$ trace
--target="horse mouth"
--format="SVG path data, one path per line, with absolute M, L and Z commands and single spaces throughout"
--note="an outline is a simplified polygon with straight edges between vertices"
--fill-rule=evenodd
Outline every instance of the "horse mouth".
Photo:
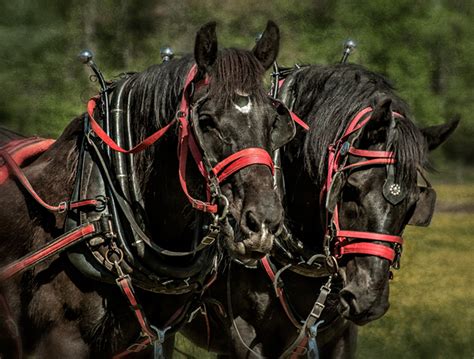
M 274 235 L 265 230 L 264 230 L 259 233 L 250 233 L 246 235 L 241 232 L 237 226 L 231 224 L 236 221 L 231 218 L 225 221 L 224 225 L 221 232 L 223 234 L 226 246 L 231 258 L 236 260 L 242 264 L 249 267 L 255 267 L 259 260 L 269 253 L 272 247 L 274 239 Z

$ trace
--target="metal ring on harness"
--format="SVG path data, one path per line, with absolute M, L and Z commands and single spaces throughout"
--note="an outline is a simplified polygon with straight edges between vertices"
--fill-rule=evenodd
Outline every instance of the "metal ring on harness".
M 338 273 L 339 269 L 339 267 L 338 262 L 335 256 L 329 256 L 327 257 L 326 258 L 326 263 L 328 268 L 332 274 L 334 274 Z
M 97 212 L 101 212 L 105 210 L 107 205 L 108 199 L 106 196 L 102 195 L 98 195 L 95 199 L 97 203 L 96 203 L 95 207 L 95 211 Z
M 123 261 L 124 255 L 123 251 L 119 248 L 112 248 L 107 250 L 104 257 L 104 258 L 109 264 L 114 266 L 119 264 Z M 119 258 L 116 260 L 112 260 L 111 257 L 113 254 L 117 254 Z
M 225 219 L 228 213 L 229 203 L 229 202 L 228 198 L 224 195 L 220 193 L 217 195 L 217 199 L 221 200 L 221 198 L 224 202 L 224 204 L 222 212 L 220 215 L 216 215 L 218 221 L 221 221 Z

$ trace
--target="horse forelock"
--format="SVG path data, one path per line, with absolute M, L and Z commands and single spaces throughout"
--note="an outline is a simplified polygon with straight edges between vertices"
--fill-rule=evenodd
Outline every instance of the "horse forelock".
M 215 63 L 212 67 L 210 74 L 209 96 L 218 101 L 222 101 L 227 104 L 234 98 L 235 94 L 247 94 L 251 96 L 256 103 L 260 102 L 267 97 L 263 84 L 263 77 L 265 70 L 257 58 L 249 51 L 230 48 L 220 51 Z
M 427 163 L 426 157 L 427 153 L 420 131 L 410 118 L 410 113 L 407 105 L 396 93 L 391 83 L 383 76 L 368 70 L 359 65 L 350 65 L 318 66 L 305 67 L 293 74 L 292 90 L 296 99 L 294 108 L 297 113 L 309 122 L 315 121 L 317 125 L 311 126 L 304 145 L 305 166 L 319 185 L 323 183 L 327 175 L 328 146 L 342 136 L 349 123 L 358 112 L 368 106 L 373 106 L 373 99 L 380 96 L 389 97 L 392 101 L 392 110 L 402 114 L 403 118 L 395 118 L 396 123 L 395 132 L 391 143 L 386 143 L 386 148 L 395 152 L 397 160 L 397 176 L 405 183 L 413 183 L 416 179 L 418 167 L 425 167 Z
M 124 98 L 130 97 L 130 113 L 132 120 L 132 128 L 134 141 L 136 144 L 174 119 L 182 93 L 184 81 L 189 70 L 194 63 L 194 59 L 190 54 L 177 60 L 170 61 L 166 63 L 152 66 L 143 72 L 134 74 L 126 86 L 124 92 Z M 208 97 L 228 105 L 236 94 L 245 93 L 251 96 L 253 103 L 261 103 L 267 97 L 263 84 L 263 76 L 265 69 L 252 52 L 244 50 L 230 48 L 219 51 L 216 61 L 209 70 L 209 76 L 210 80 L 208 92 Z M 135 156 L 137 172 L 141 178 L 142 186 L 146 183 L 153 169 L 156 144 L 149 149 Z

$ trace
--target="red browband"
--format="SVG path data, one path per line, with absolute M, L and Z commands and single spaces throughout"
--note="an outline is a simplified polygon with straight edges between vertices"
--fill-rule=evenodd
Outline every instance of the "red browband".
M 208 195 L 207 201 L 203 201 L 193 198 L 189 193 L 186 181 L 186 165 L 188 156 L 188 152 L 190 152 L 196 163 L 200 172 L 206 180 L 208 185 L 208 193 L 210 185 L 210 175 L 203 164 L 202 155 L 188 120 L 189 117 L 190 105 L 187 94 L 189 88 L 197 75 L 198 69 L 195 64 L 190 70 L 185 81 L 183 93 L 178 112 L 177 117 L 170 122 L 164 127 L 157 131 L 129 150 L 124 149 L 117 145 L 105 132 L 95 120 L 93 115 L 98 97 L 92 98 L 88 104 L 88 112 L 90 119 L 92 128 L 96 135 L 108 146 L 114 150 L 127 154 L 143 151 L 154 143 L 159 139 L 177 122 L 179 123 L 178 153 L 179 163 L 179 178 L 182 189 L 192 206 L 197 209 L 206 212 L 213 213 L 217 213 L 218 209 L 217 205 L 210 202 L 210 195 Z M 218 183 L 225 181 L 228 177 L 246 167 L 253 165 L 263 165 L 268 167 L 273 175 L 274 169 L 273 161 L 269 153 L 265 150 L 261 148 L 247 148 L 231 155 L 216 165 L 211 172 L 217 179 Z M 201 82 L 201 84 L 208 84 L 207 78 Z
M 323 199 L 331 186 L 335 173 L 358 167 L 377 165 L 386 165 L 395 163 L 394 153 L 390 151 L 365 150 L 355 148 L 346 142 L 350 135 L 361 129 L 371 118 L 372 108 L 368 107 L 357 113 L 350 123 L 343 135 L 337 142 L 329 147 L 329 151 L 328 174 L 326 182 L 321 194 Z M 336 205 L 332 219 L 335 230 L 334 237 L 336 240 L 334 247 L 334 253 L 337 259 L 347 254 L 363 254 L 381 257 L 393 262 L 396 256 L 395 250 L 391 247 L 381 244 L 371 243 L 371 241 L 383 242 L 400 246 L 404 243 L 401 236 L 392 235 L 380 233 L 345 230 L 340 230 L 339 219 L 339 205 Z M 368 159 L 348 165 L 340 165 L 344 162 L 343 160 L 348 154 Z M 392 112 L 393 116 L 398 117 L 402 117 L 400 113 Z M 327 219 L 331 215 L 327 212 Z M 330 231 L 329 225 L 326 231 Z

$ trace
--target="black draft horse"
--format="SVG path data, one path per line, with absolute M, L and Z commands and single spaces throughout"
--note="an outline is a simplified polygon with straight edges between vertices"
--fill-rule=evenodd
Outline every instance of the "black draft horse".
M 388 310 L 390 265 L 398 265 L 401 247 L 401 235 L 407 223 L 428 225 L 434 204 L 434 193 L 430 187 L 419 187 L 416 182 L 428 164 L 427 155 L 447 139 L 457 126 L 458 121 L 420 129 L 413 123 L 406 103 L 396 95 L 390 83 L 383 77 L 360 66 L 343 64 L 332 66 L 308 66 L 288 70 L 280 94 L 281 99 L 301 118 L 309 123 L 309 132 L 299 129 L 294 139 L 281 150 L 281 164 L 284 177 L 286 226 L 290 232 L 278 240 L 269 262 L 264 268 L 250 269 L 235 265 L 227 269 L 227 280 L 221 278 L 207 294 L 224 305 L 210 307 L 208 316 L 185 327 L 182 333 L 198 345 L 219 353 L 223 357 L 297 357 L 308 350 L 308 357 L 316 358 L 318 349 L 322 358 L 350 358 L 355 356 L 357 327 L 380 317 Z M 326 284 L 332 274 L 332 289 L 325 302 L 321 300 L 322 286 Z M 311 319 L 309 313 L 316 314 L 311 327 L 300 328 Z M 326 306 L 319 318 L 317 301 Z M 353 120 L 359 115 L 362 123 L 359 130 Z M 307 341 L 312 328 L 317 341 Z M 356 128 L 345 135 L 351 125 Z M 328 182 L 328 175 L 334 179 Z
M 105 125 L 108 100 L 91 100 L 88 113 L 73 120 L 53 145 L 22 169 L 33 188 L 46 203 L 56 204 L 69 199 L 81 200 L 99 194 L 92 208 L 76 209 L 71 203 L 55 207 L 59 213 L 50 213 L 37 202 L 13 174 L 0 187 L 0 282 L 0 354 L 11 359 L 17 351 L 38 358 L 68 358 L 105 357 L 144 349 L 139 345 L 127 349 L 133 342 L 148 343 L 165 333 L 157 328 L 176 327 L 186 320 L 206 288 L 214 279 L 218 265 L 225 252 L 243 262 L 259 258 L 270 250 L 274 235 L 281 225 L 283 207 L 273 188 L 273 163 L 269 154 L 292 138 L 295 128 L 290 116 L 276 109 L 264 90 L 263 75 L 276 58 L 279 46 L 279 28 L 269 20 L 265 32 L 252 51 L 229 49 L 218 50 L 214 22 L 204 26 L 197 32 L 194 55 L 153 66 L 141 73 L 129 74 L 108 86 L 112 120 Z M 12 278 L 10 263 L 42 246 L 80 224 L 101 220 L 105 235 L 94 236 Z M 108 147 L 131 147 L 156 131 L 170 128 L 154 145 L 133 155 L 120 155 Z M 4 131 L 2 142 L 20 138 Z M 104 125 L 105 134 L 100 135 L 99 123 Z M 4 166 L 8 155 L 2 152 Z

